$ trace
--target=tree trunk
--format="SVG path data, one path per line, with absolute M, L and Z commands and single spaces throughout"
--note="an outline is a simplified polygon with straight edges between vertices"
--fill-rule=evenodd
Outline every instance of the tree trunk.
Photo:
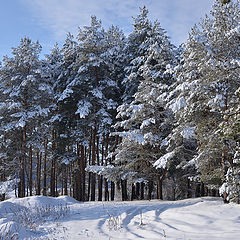
M 20 178 L 18 191 L 18 195 L 20 198 L 25 197 L 25 166 L 26 148 L 26 126 L 23 127 L 22 136 L 22 151 L 20 159 L 20 169 L 19 178 Z
M 163 186 L 163 180 L 165 179 L 167 171 L 166 169 L 163 169 L 163 171 L 161 175 L 160 174 L 158 178 L 157 189 L 157 196 L 158 194 L 157 198 L 163 200 L 163 188 L 162 190 Z
M 203 182 L 201 182 L 200 189 L 200 196 L 203 197 L 205 196 L 205 187 Z
M 115 189 L 115 183 L 113 182 L 111 182 L 111 201 L 114 201 Z M 113 150 L 114 152 L 117 147 L 119 139 L 119 136 L 116 136 L 115 140 L 115 144 Z M 110 163 L 111 165 L 113 161 L 114 163 L 115 157 L 114 155 L 111 160 L 110 158 Z
M 95 126 L 93 130 L 92 145 L 92 165 L 95 165 L 96 163 L 96 147 L 95 143 L 96 139 L 96 128 Z M 91 201 L 95 201 L 95 197 L 96 181 L 96 174 L 94 173 L 92 173 L 91 178 Z
M 58 165 L 59 164 L 55 163 L 54 173 L 55 179 L 55 184 L 54 182 L 55 188 L 55 195 L 57 198 L 59 194 L 58 189 L 58 173 L 57 175 L 58 171 Z
M 144 193 L 145 183 L 143 182 L 141 182 L 140 187 L 141 192 L 140 193 L 140 199 L 143 200 L 144 198 Z
M 162 187 L 162 180 L 160 176 L 157 183 L 157 198 L 163 200 Z
M 104 199 L 105 201 L 109 201 L 109 196 L 108 183 L 107 179 L 104 179 Z M 106 167 L 108 163 L 107 159 L 108 153 L 108 150 L 109 136 L 107 133 L 106 137 L 105 146 L 105 165 Z
M 36 182 L 37 180 L 36 185 L 36 195 L 40 195 L 41 189 L 41 157 L 42 155 L 38 150 L 37 155 L 37 175 Z
M 56 196 L 55 187 L 55 166 L 56 168 L 55 163 L 55 132 L 53 129 L 52 134 L 52 154 L 51 165 L 50 182 L 50 194 L 53 198 L 54 197 Z
M 79 201 L 81 201 L 82 192 L 81 183 L 81 163 L 80 150 L 80 146 L 78 142 L 77 144 L 77 165 L 75 166 L 74 175 L 74 186 L 73 197 Z
M 30 146 L 29 152 L 29 156 L 30 170 L 29 182 L 29 186 L 30 196 L 34 195 L 33 194 L 33 190 L 32 192 L 33 186 L 33 179 L 32 181 L 33 173 L 33 167 L 32 152 L 32 146 Z
M 68 178 L 68 166 L 66 165 L 64 165 L 64 195 L 68 195 L 68 190 L 67 186 Z
M 44 145 L 44 164 L 43 169 L 44 167 L 43 172 L 44 170 L 43 175 L 43 195 L 46 196 L 47 194 L 47 144 L 48 140 L 46 139 L 45 138 Z
M 23 165 L 23 161 L 21 158 L 20 164 L 19 177 L 20 180 L 18 184 L 18 197 L 21 198 L 25 197 L 25 177 Z
M 62 176 L 61 181 L 61 194 L 63 197 L 64 193 L 64 177 Z M 62 171 L 62 175 L 63 175 L 64 174 Z
M 191 179 L 187 178 L 187 198 L 191 198 L 192 197 L 192 193 L 191 188 L 190 180 Z
M 131 198 L 131 202 L 132 201 L 136 199 L 136 188 L 135 184 L 132 184 Z
M 92 138 L 93 134 L 91 130 L 91 134 L 89 142 L 89 165 L 91 165 L 92 149 Z M 92 173 L 90 172 L 89 171 L 88 178 L 88 189 L 87 200 L 88 202 L 90 198 L 91 182 Z
M 99 176 L 98 181 L 99 196 L 98 201 L 102 201 L 103 189 L 103 176 Z M 102 139 L 101 158 L 101 166 L 105 165 L 104 164 L 104 148 L 105 140 L 105 136 L 103 135 Z M 99 151 L 98 153 L 98 159 L 99 157 Z
M 138 181 L 136 184 L 136 198 L 139 199 L 140 199 L 140 184 Z
M 85 175 L 86 161 L 86 148 L 84 152 L 84 147 L 82 144 L 80 148 L 81 154 L 81 168 L 80 166 L 81 174 L 81 188 L 82 190 L 80 198 L 81 201 L 85 201 L 85 177 L 86 179 Z
M 122 194 L 122 201 L 127 201 L 128 200 L 127 189 L 127 180 L 121 180 Z
M 231 160 L 229 161 L 228 147 L 227 140 L 224 139 L 223 142 L 222 157 L 221 161 L 222 165 L 222 173 L 225 180 L 226 176 L 225 178 L 226 175 L 228 170 L 228 163 L 232 164 L 232 162 Z M 228 96 L 226 93 L 224 104 L 225 104 L 224 111 L 226 114 L 228 111 Z M 228 198 L 228 193 L 224 191 L 223 198 L 224 203 L 229 203 Z M 228 123 L 229 118 L 227 117 L 225 119 L 225 124 L 226 126 L 230 123 Z M 227 114 L 225 115 L 226 117 L 227 115 Z
M 102 201 L 102 176 L 98 175 L 97 177 L 98 181 L 98 201 Z M 99 149 L 99 137 L 97 137 L 97 165 L 100 166 L 100 162 Z
M 71 198 L 72 196 L 72 163 L 70 163 L 69 170 L 68 171 L 69 185 L 69 192 Z
M 202 185 L 200 183 L 196 183 L 195 196 L 196 197 L 200 197 L 201 195 L 200 186 Z
M 115 189 L 115 183 L 111 181 L 111 201 L 114 201 Z
M 151 200 L 152 199 L 153 185 L 153 181 L 149 181 L 148 186 L 148 200 Z

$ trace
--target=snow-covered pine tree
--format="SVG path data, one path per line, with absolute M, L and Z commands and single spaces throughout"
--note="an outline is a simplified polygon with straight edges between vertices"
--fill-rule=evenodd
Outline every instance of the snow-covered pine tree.
M 76 143 L 75 137 L 79 131 L 77 127 L 77 119 L 75 114 L 76 108 L 76 90 L 74 95 L 72 90 L 69 86 L 72 82 L 77 74 L 76 65 L 78 46 L 72 34 L 68 33 L 62 48 L 59 53 L 58 48 L 53 49 L 52 55 L 55 54 L 59 61 L 55 63 L 57 65 L 53 69 L 53 78 L 55 79 L 54 86 L 56 110 L 51 120 L 53 124 L 52 137 L 53 146 L 52 147 L 51 176 L 51 195 L 54 196 L 57 194 L 56 189 L 57 188 L 56 181 L 58 174 L 61 178 L 62 191 L 67 195 L 68 189 L 67 181 L 69 177 L 68 174 L 70 166 L 77 158 L 77 153 L 76 146 L 74 147 Z M 57 168 L 59 172 L 55 172 Z
M 126 103 L 118 107 L 118 113 L 117 117 L 121 120 L 114 125 L 117 130 L 113 135 L 119 135 L 122 139 L 114 154 L 115 158 L 114 164 L 116 169 L 112 168 L 116 182 L 120 179 L 127 179 L 131 182 L 143 182 L 145 181 L 149 183 L 149 198 L 151 194 L 153 181 L 158 181 L 158 197 L 162 199 L 162 182 L 165 176 L 165 167 L 161 167 L 160 169 L 156 169 L 153 165 L 159 158 L 163 154 L 160 150 L 160 146 L 171 129 L 171 120 L 172 116 L 171 111 L 165 108 L 165 102 L 158 99 L 159 95 L 164 94 L 173 81 L 171 68 L 175 65 L 174 46 L 170 43 L 166 34 L 157 21 L 152 25 L 145 17 L 147 11 L 144 7 L 143 12 L 144 18 L 148 25 L 147 33 L 144 39 L 140 39 L 140 44 L 144 50 L 145 56 L 142 60 L 141 56 L 135 58 L 141 60 L 143 65 L 138 65 L 137 75 L 141 78 L 137 78 L 139 82 L 139 86 L 137 91 L 134 95 L 134 100 L 130 103 Z M 110 171 L 106 170 L 108 176 Z M 118 174 L 115 173 L 118 169 Z
M 119 101 L 120 92 L 118 75 L 119 75 L 121 66 L 116 65 L 121 61 L 116 59 L 123 45 L 123 35 L 117 28 L 113 28 L 107 32 L 102 28 L 101 23 L 94 15 L 91 19 L 91 25 L 80 29 L 77 37 L 78 41 L 77 74 L 73 81 L 69 85 L 73 92 L 77 94 L 77 109 L 74 113 L 78 116 L 84 130 L 85 143 L 91 136 L 91 149 L 89 149 L 91 157 L 90 165 L 94 165 L 98 163 L 98 149 L 97 149 L 99 138 L 103 141 L 103 135 L 108 134 L 116 111 L 117 101 Z M 90 174 L 92 180 L 91 189 L 91 200 L 95 200 L 95 173 Z M 115 58 L 117 62 L 113 62 Z
M 57 43 L 49 53 L 50 54 L 45 55 L 45 63 L 44 70 L 46 77 L 49 81 L 52 87 L 53 91 L 53 95 L 51 104 L 53 105 L 50 118 L 48 119 L 47 126 L 48 126 L 47 131 L 48 133 L 45 139 L 44 150 L 43 176 L 43 195 L 47 195 L 47 176 L 50 175 L 50 196 L 57 196 L 56 187 L 56 181 L 55 181 L 57 173 L 56 170 L 56 162 L 55 151 L 56 141 L 55 137 L 59 126 L 61 126 L 60 121 L 61 123 L 62 117 L 61 119 L 60 104 L 57 102 L 64 88 L 64 74 L 67 68 L 63 61 L 63 54 Z M 51 149 L 48 149 L 48 143 L 51 143 Z
M 5 141 L 7 149 L 7 159 L 16 159 L 16 169 L 18 172 L 19 179 L 18 194 L 20 198 L 25 196 L 26 179 L 31 194 L 32 184 L 31 174 L 32 175 L 31 157 L 29 153 L 30 148 L 35 139 L 36 134 L 39 134 L 43 118 L 48 116 L 50 110 L 48 105 L 49 101 L 49 85 L 47 80 L 43 76 L 42 63 L 39 59 L 39 54 L 41 50 L 41 45 L 37 42 L 33 42 L 27 37 L 21 39 L 19 47 L 13 48 L 12 57 L 3 57 L 3 65 L 1 69 L 1 74 L 2 86 L 1 91 L 3 103 L 2 106 L 8 109 L 2 116 L 1 127 L 2 134 Z
M 175 55 L 175 60 L 176 66 L 171 70 L 174 78 L 173 84 L 169 86 L 168 91 L 163 93 L 158 97 L 158 101 L 165 102 L 165 108 L 172 112 L 173 117 L 172 122 L 172 129 L 166 137 L 160 147 L 161 151 L 163 154 L 156 163 L 155 166 L 161 166 L 164 161 L 166 168 L 166 181 L 164 181 L 164 192 L 163 194 L 165 198 L 173 200 L 186 198 L 187 197 L 194 196 L 193 189 L 190 189 L 190 179 L 196 178 L 196 174 L 195 166 L 190 160 L 195 156 L 196 152 L 196 140 L 195 136 L 194 127 L 186 125 L 179 121 L 181 110 L 185 107 L 186 103 L 182 95 L 182 91 L 184 83 L 181 78 L 178 77 L 178 73 L 181 72 L 181 68 L 183 64 L 182 54 L 183 50 L 183 46 L 181 45 L 174 51 Z
M 126 77 L 124 80 L 124 92 L 122 98 L 124 103 L 129 103 L 133 100 L 133 96 L 136 92 L 140 82 L 143 78 L 140 73 L 139 70 L 144 64 L 147 58 L 147 50 L 149 47 L 150 42 L 145 39 L 149 38 L 153 27 L 151 22 L 148 18 L 148 11 L 145 5 L 143 8 L 139 8 L 141 13 L 135 17 L 133 17 L 133 24 L 132 24 L 134 28 L 132 32 L 128 36 L 126 45 L 124 51 L 126 58 L 126 68 L 125 66 Z
M 106 33 L 107 49 L 104 54 L 104 61 L 106 66 L 108 70 L 106 76 L 108 75 L 109 80 L 113 80 L 113 82 L 110 81 L 108 85 L 107 84 L 104 90 L 106 100 L 107 98 L 106 106 L 111 116 L 113 125 L 116 122 L 117 108 L 122 102 L 122 97 L 124 86 L 123 81 L 125 77 L 125 73 L 124 69 L 127 56 L 125 55 L 124 48 L 126 43 L 126 39 L 122 31 L 117 27 L 111 26 Z M 118 137 L 108 137 L 111 130 L 107 124 L 104 130 L 101 134 L 101 140 L 103 147 L 105 144 L 105 150 L 102 146 L 101 153 L 102 156 L 101 165 L 106 165 L 110 164 L 114 160 L 111 158 L 106 159 L 108 148 L 107 150 L 108 146 L 110 151 L 114 149 L 118 142 Z M 104 185 L 105 193 L 104 191 L 105 200 L 109 198 L 108 184 L 108 180 L 104 178 Z M 111 182 L 111 200 L 114 200 L 115 194 L 115 187 L 114 182 Z M 98 182 L 101 183 L 101 179 L 103 179 L 103 176 L 98 176 Z M 99 184 L 99 193 L 101 188 L 101 184 Z M 99 201 L 101 197 L 99 194 Z
M 230 153 L 233 157 L 228 159 L 228 168 L 224 182 L 220 189 L 220 194 L 222 195 L 227 194 L 227 200 L 240 204 L 240 107 L 239 103 L 240 95 L 240 86 L 236 92 L 236 94 L 239 98 L 235 105 L 231 107 L 224 118 L 228 120 L 222 124 L 222 139 L 228 139 L 228 144 Z M 232 37 L 239 38 L 240 34 L 239 27 L 232 30 Z M 239 60 L 236 60 L 237 66 L 238 64 L 240 68 Z
M 218 188 L 224 179 L 229 165 L 229 160 L 233 157 L 229 149 L 230 140 L 227 138 L 221 138 L 220 134 L 221 130 L 221 124 L 228 124 L 228 118 L 224 117 L 236 103 L 237 97 L 235 93 L 239 85 L 239 65 L 235 62 L 239 57 L 239 37 L 232 38 L 232 33 L 239 25 L 239 2 L 222 5 L 220 1 L 215 1 L 211 13 L 210 17 L 206 16 L 198 26 L 194 26 L 185 47 L 183 58 L 184 63 L 181 69 L 179 76 L 183 81 L 182 86 L 183 93 L 179 95 L 178 99 L 185 107 L 181 113 L 180 122 L 184 126 L 196 127 L 196 131 L 198 142 L 198 154 L 194 160 L 197 164 L 201 175 L 202 181 L 212 188 Z
M 233 156 L 232 159 L 229 159 L 229 164 L 228 169 L 226 175 L 225 181 L 221 187 L 220 190 L 220 194 L 222 195 L 227 194 L 227 200 L 234 202 L 239 204 L 240 202 L 240 112 L 239 103 L 235 108 L 231 109 L 231 111 L 228 115 L 229 119 L 228 120 L 228 125 L 223 126 L 223 136 L 224 138 L 228 138 L 231 143 L 230 148 L 231 151 Z

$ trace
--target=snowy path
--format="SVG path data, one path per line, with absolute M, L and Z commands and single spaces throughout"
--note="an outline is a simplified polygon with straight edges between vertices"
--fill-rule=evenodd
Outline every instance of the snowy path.
M 223 204 L 220 198 L 207 198 L 189 199 L 175 202 L 163 201 L 156 201 L 112 202 L 94 202 L 80 203 L 69 197 L 60 197 L 56 199 L 44 197 L 31 197 L 23 199 L 13 199 L 0 203 L 0 226 L 2 230 L 7 221 L 13 221 L 12 224 L 18 232 L 19 239 L 59 239 L 76 240 L 108 240 L 123 239 L 128 240 L 137 239 L 160 240 L 158 239 L 177 240 L 192 240 L 196 239 L 207 240 L 218 240 L 222 239 L 235 240 L 240 240 L 240 206 L 232 204 Z M 11 210 L 15 209 L 26 208 L 30 211 L 34 211 L 34 206 L 54 205 L 58 206 L 68 204 L 69 211 L 66 216 L 58 220 L 54 220 L 50 217 L 38 225 L 34 232 L 29 230 L 28 226 L 16 228 L 17 224 L 11 217 Z M 4 211 L 9 213 L 4 215 Z

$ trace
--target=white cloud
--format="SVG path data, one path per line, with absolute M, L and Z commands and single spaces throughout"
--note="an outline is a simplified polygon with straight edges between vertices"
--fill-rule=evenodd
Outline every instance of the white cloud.
M 28 7 L 34 16 L 36 21 L 43 27 L 53 32 L 56 38 L 56 39 L 63 40 L 67 32 L 76 33 L 78 26 L 89 25 L 91 15 L 95 15 L 102 20 L 104 26 L 117 25 L 122 28 L 127 32 L 129 32 L 132 21 L 131 16 L 136 16 L 138 13 L 138 7 L 145 4 L 149 10 L 149 15 L 152 20 L 158 19 L 171 37 L 174 43 L 178 44 L 187 39 L 188 33 L 193 24 L 199 22 L 200 17 L 202 17 L 209 11 L 211 4 L 208 0 L 198 1 L 200 0 L 20 0 Z

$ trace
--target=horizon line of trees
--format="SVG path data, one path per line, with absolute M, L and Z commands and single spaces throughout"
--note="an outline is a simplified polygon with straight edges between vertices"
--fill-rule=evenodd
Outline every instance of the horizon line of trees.
M 99 19 L 92 15 L 90 26 L 80 27 L 76 38 L 69 33 L 61 49 L 57 44 L 44 59 L 40 59 L 41 45 L 26 37 L 21 40 L 19 46 L 13 49 L 12 56 L 4 56 L 0 68 L 0 180 L 4 182 L 17 178 L 16 195 L 22 197 L 42 194 L 55 197 L 60 194 L 69 195 L 80 201 L 86 201 L 150 199 L 154 198 L 174 200 L 192 197 L 207 196 L 222 196 L 225 202 L 233 202 L 240 203 L 240 41 L 240 14 L 239 1 L 221 1 L 215 0 L 210 15 L 203 18 L 199 24 L 193 27 L 186 43 L 177 48 L 171 42 L 166 32 L 160 25 L 158 21 L 152 22 L 148 19 L 148 11 L 146 7 L 140 8 L 140 13 L 133 20 L 133 30 L 127 38 L 118 27 L 112 26 L 108 30 L 104 30 Z

